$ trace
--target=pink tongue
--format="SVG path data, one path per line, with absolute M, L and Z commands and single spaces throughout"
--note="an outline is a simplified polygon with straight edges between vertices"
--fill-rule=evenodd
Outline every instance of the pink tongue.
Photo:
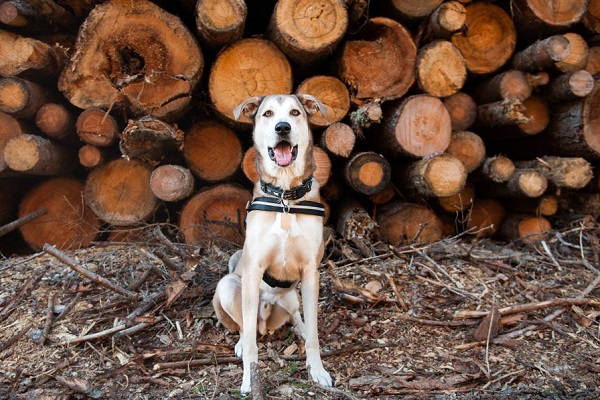
M 281 166 L 286 166 L 291 163 L 292 159 L 292 149 L 290 145 L 283 143 L 279 143 L 274 150 L 275 159 L 277 164 Z

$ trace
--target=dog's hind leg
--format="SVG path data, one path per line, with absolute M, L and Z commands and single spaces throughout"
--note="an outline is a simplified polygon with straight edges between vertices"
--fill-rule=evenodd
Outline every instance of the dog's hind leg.
M 242 313 L 241 308 L 241 280 L 239 276 L 232 274 L 228 274 L 218 282 L 213 299 L 213 306 L 218 319 L 226 328 L 232 331 L 241 331 L 243 327 Z

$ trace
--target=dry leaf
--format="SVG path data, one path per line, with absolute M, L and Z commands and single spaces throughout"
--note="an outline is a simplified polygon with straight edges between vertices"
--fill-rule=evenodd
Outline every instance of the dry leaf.
M 500 314 L 496 305 L 492 309 L 482 321 L 478 327 L 475 331 L 473 335 L 476 341 L 483 341 L 490 340 L 498 335 L 499 328 Z

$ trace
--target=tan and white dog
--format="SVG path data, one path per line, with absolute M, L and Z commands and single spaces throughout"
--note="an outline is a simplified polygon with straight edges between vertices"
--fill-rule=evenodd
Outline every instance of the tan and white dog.
M 323 222 L 324 208 L 319 201 L 319 187 L 312 175 L 315 169 L 312 151 L 313 143 L 308 121 L 310 116 L 318 111 L 325 115 L 325 107 L 311 95 L 272 95 L 263 97 L 253 97 L 246 100 L 233 111 L 236 121 L 241 114 L 254 120 L 253 139 L 256 152 L 256 165 L 260 178 L 254 188 L 254 198 L 248 207 L 246 235 L 243 249 L 235 253 L 229 260 L 229 273 L 218 282 L 212 304 L 220 321 L 228 329 L 240 332 L 240 339 L 235 348 L 235 353 L 243 359 L 243 380 L 240 391 L 248 394 L 251 390 L 251 364 L 258 361 L 257 331 L 263 334 L 273 332 L 287 322 L 291 322 L 305 342 L 307 368 L 313 380 L 323 385 L 332 386 L 332 380 L 321 361 L 317 325 L 319 278 L 318 266 L 323 254 Z M 300 304 L 296 287 L 299 282 L 301 286 L 304 322 L 299 312 Z

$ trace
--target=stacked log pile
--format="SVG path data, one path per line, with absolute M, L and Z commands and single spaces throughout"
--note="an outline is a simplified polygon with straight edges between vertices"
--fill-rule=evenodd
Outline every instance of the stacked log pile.
M 110 0 L 4 0 L 0 8 L 0 237 L 15 229 L 32 249 L 40 250 L 46 242 L 64 249 L 81 247 L 111 235 L 99 234 L 151 222 L 178 224 L 186 243 L 220 240 L 239 244 L 243 241 L 245 206 L 257 177 L 248 119 L 235 120 L 231 111 L 248 97 L 279 93 L 310 93 L 326 104 L 327 115 L 312 118 L 318 179 L 328 211 L 328 223 L 365 253 L 369 250 L 358 242 L 377 235 L 394 245 L 431 242 L 456 233 L 537 242 L 552 226 L 554 215 L 600 213 L 600 0 L 504 0 L 500 1 L 320 0 L 311 1 L 207 0 L 150 1 Z M 12 246 L 16 233 L 0 239 L 5 249 Z

